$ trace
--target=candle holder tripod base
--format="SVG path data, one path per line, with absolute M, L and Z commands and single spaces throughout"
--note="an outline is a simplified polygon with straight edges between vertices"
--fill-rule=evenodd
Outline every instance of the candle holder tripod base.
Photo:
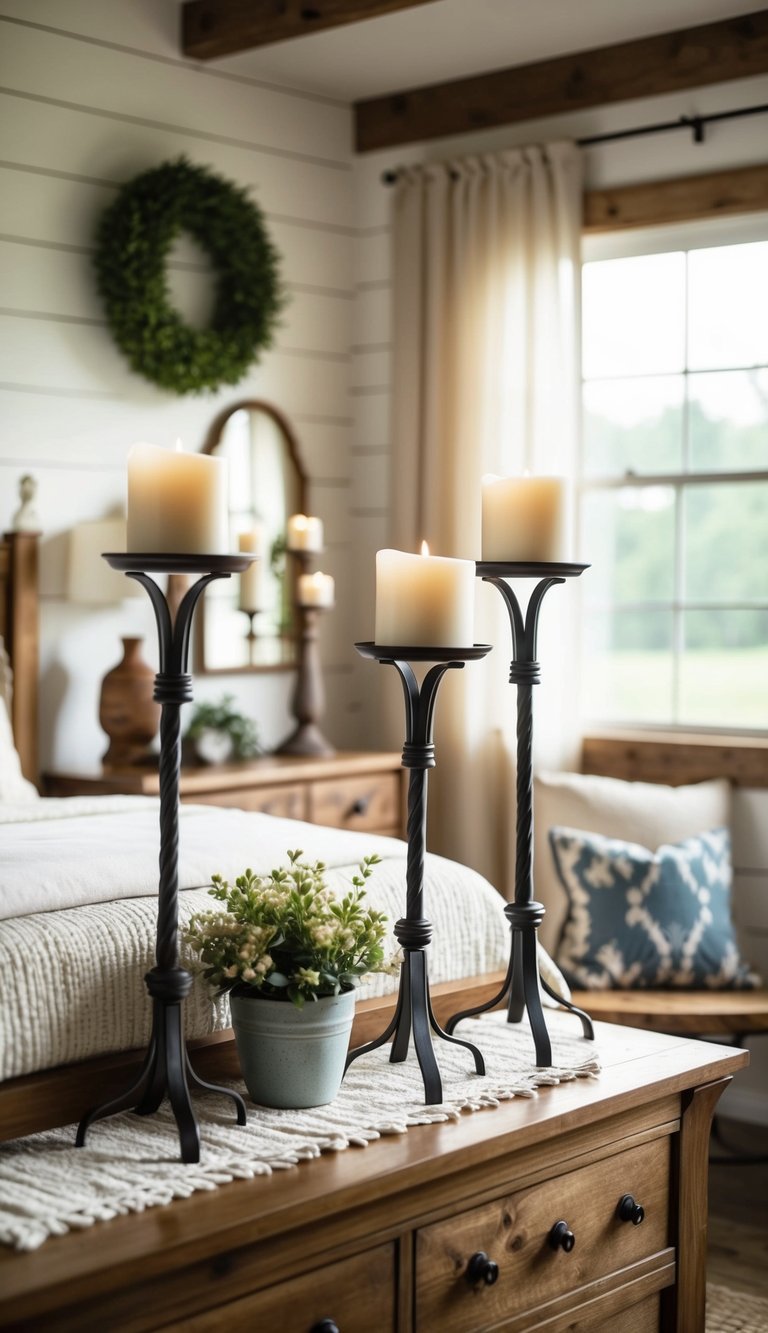
M 511 931 L 509 966 L 501 990 L 483 1005 L 452 1015 L 445 1027 L 450 1034 L 462 1020 L 496 1008 L 508 995 L 507 1020 L 518 1024 L 527 1011 L 533 1035 L 537 1066 L 545 1067 L 552 1064 L 551 1044 L 542 1008 L 541 990 L 580 1019 L 585 1039 L 595 1038 L 590 1016 L 559 995 L 540 977 L 537 953 L 537 932 L 546 910 L 533 896 L 533 725 L 532 686 L 540 681 L 540 667 L 537 657 L 538 620 L 543 598 L 548 589 L 582 573 L 589 566 L 581 564 L 480 562 L 476 574 L 499 590 L 509 613 L 513 650 L 509 681 L 517 686 L 517 787 L 515 897 L 504 909 Z M 525 617 L 516 595 L 505 579 L 511 577 L 539 579 L 530 597 Z
M 237 1092 L 202 1081 L 192 1070 L 183 1036 L 181 1006 L 192 985 L 192 974 L 179 966 L 178 939 L 178 818 L 181 751 L 180 706 L 192 700 L 192 683 L 187 671 L 191 622 L 198 599 L 212 580 L 244 570 L 251 561 L 251 556 L 181 556 L 148 554 L 106 555 L 109 564 L 142 584 L 150 596 L 158 628 L 160 667 L 155 679 L 154 698 L 161 704 L 159 781 L 160 791 L 160 871 L 155 965 L 144 979 L 153 1004 L 152 1034 L 142 1068 L 136 1080 L 122 1095 L 85 1113 L 77 1129 L 76 1146 L 83 1147 L 89 1127 L 95 1122 L 131 1108 L 139 1115 L 153 1114 L 167 1094 L 178 1126 L 182 1160 L 189 1164 L 200 1160 L 200 1135 L 190 1098 L 189 1081 L 206 1091 L 220 1094 L 234 1101 L 238 1125 L 246 1124 L 246 1105 Z M 186 591 L 173 619 L 165 596 L 150 574 L 162 572 L 203 575 Z
M 397 668 L 403 686 L 406 712 L 406 735 L 402 763 L 409 771 L 407 834 L 406 915 L 395 924 L 394 933 L 404 953 L 395 1014 L 378 1038 L 349 1052 L 345 1069 L 358 1057 L 382 1046 L 392 1037 L 390 1063 L 404 1062 L 412 1039 L 424 1083 L 426 1105 L 442 1103 L 442 1082 L 433 1046 L 432 1034 L 443 1040 L 464 1047 L 472 1054 L 477 1074 L 486 1073 L 482 1053 L 470 1042 L 453 1036 L 438 1024 L 432 1006 L 429 988 L 427 953 L 432 933 L 431 923 L 424 917 L 424 863 L 426 851 L 427 786 L 428 770 L 435 766 L 435 749 L 432 737 L 437 689 L 447 669 L 464 667 L 466 661 L 484 657 L 491 647 L 479 644 L 467 649 L 384 647 L 370 642 L 355 644 L 361 655 Z M 420 688 L 408 659 L 434 662 Z

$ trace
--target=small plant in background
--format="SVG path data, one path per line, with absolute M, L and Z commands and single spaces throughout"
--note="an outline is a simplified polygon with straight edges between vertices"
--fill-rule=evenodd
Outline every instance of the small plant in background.
M 265 999 L 293 1002 L 296 1006 L 355 988 L 365 973 L 395 971 L 393 963 L 385 962 L 383 944 L 387 929 L 386 915 L 364 904 L 365 885 L 379 856 L 365 857 L 352 881 L 354 888 L 339 900 L 323 879 L 326 867 L 322 862 L 304 863 L 301 851 L 288 851 L 288 865 L 261 877 L 248 868 L 232 886 L 219 875 L 212 875 L 211 895 L 223 905 L 222 911 L 194 914 L 183 935 L 207 981 L 219 994 L 237 987 L 240 993 L 254 993 Z
M 235 706 L 234 696 L 227 694 L 219 702 L 203 702 L 196 705 L 191 715 L 185 735 L 185 740 L 197 744 L 206 733 L 211 732 L 230 738 L 232 757 L 239 759 L 250 758 L 260 753 L 257 729 L 253 720 L 240 713 Z

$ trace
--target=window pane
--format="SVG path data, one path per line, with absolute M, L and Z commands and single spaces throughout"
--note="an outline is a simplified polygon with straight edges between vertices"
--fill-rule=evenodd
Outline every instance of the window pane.
M 583 309 L 583 362 L 585 378 L 680 372 L 684 366 L 685 324 L 685 256 L 682 252 L 593 262 L 584 265 L 582 272 Z
M 673 472 L 682 471 L 683 414 L 684 379 L 681 375 L 591 382 L 584 384 L 584 464 L 587 475 L 596 476 Z
M 668 611 L 637 612 L 633 611 L 618 611 L 611 613 L 592 613 L 585 620 L 583 679 L 587 717 L 608 721 L 624 721 L 671 722 L 673 692 L 672 613 Z
M 768 241 L 751 244 L 720 247 L 689 252 L 688 260 L 688 364 L 691 369 L 721 368 L 768 363 Z
M 681 722 L 700 723 L 714 726 L 768 728 L 768 611 L 723 611 L 688 611 L 683 618 L 685 647 L 680 669 L 680 718 Z
M 723 470 L 759 470 L 768 468 L 768 370 L 722 372 L 714 374 L 692 374 L 689 378 L 689 419 L 690 465 L 692 471 Z
M 768 600 L 768 482 L 736 482 L 717 485 L 697 485 L 686 488 L 684 500 L 685 528 L 685 593 L 688 600 L 721 601 Z
M 592 493 L 587 496 L 583 511 L 583 530 L 581 544 L 585 559 L 593 565 L 586 578 L 586 596 L 591 601 L 654 601 L 671 600 L 674 588 L 674 490 L 666 486 L 639 486 Z

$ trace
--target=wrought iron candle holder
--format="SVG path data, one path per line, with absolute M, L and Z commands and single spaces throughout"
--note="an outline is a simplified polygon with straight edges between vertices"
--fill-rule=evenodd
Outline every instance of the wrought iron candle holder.
M 160 868 L 155 966 L 144 977 L 153 1006 L 152 1032 L 140 1075 L 122 1095 L 84 1114 L 77 1131 L 76 1146 L 83 1146 L 88 1128 L 96 1121 L 133 1108 L 139 1116 L 153 1114 L 167 1094 L 178 1126 L 182 1160 L 189 1164 L 200 1160 L 200 1133 L 190 1100 L 189 1081 L 208 1092 L 219 1093 L 234 1100 L 238 1125 L 246 1124 L 245 1101 L 234 1091 L 205 1082 L 192 1069 L 182 1031 L 182 1004 L 192 985 L 192 974 L 179 966 L 178 933 L 178 822 L 181 751 L 180 706 L 192 699 L 192 680 L 187 671 L 191 623 L 198 599 L 212 581 L 246 569 L 254 557 L 250 555 L 197 555 L 105 554 L 108 564 L 143 585 L 151 600 L 157 624 L 159 643 L 159 670 L 155 678 L 154 697 L 161 705 L 159 778 L 160 800 Z M 202 575 L 186 591 L 173 618 L 166 597 L 150 574 L 166 573 Z
M 299 652 L 296 682 L 292 699 L 291 710 L 297 724 L 293 731 L 274 753 L 285 755 L 327 757 L 336 753 L 335 749 L 323 735 L 318 724 L 324 712 L 325 698 L 319 649 L 319 619 L 326 607 L 304 605 L 297 599 L 295 606 L 299 622 L 298 632 Z M 300 573 L 306 573 L 313 558 L 313 552 L 289 552 L 298 562 Z
M 578 577 L 589 565 L 571 563 L 477 562 L 477 575 L 500 591 L 509 614 L 513 653 L 508 681 L 517 686 L 517 772 L 516 853 L 514 900 L 503 908 L 511 929 L 510 961 L 502 987 L 487 1003 L 452 1015 L 445 1027 L 450 1034 L 464 1018 L 478 1015 L 498 1006 L 508 994 L 508 1022 L 520 1022 L 527 1010 L 535 1046 L 537 1065 L 548 1066 L 552 1063 L 551 1045 L 542 1008 L 540 988 L 580 1019 L 585 1038 L 595 1037 L 590 1016 L 557 994 L 539 974 L 537 954 L 537 931 L 546 909 L 534 899 L 533 870 L 533 685 L 540 682 L 540 665 L 537 659 L 537 634 L 540 609 L 546 591 L 572 577 Z M 508 578 L 539 579 L 529 599 L 525 617 L 518 600 L 508 582 Z
M 466 661 L 481 659 L 490 651 L 490 644 L 461 648 L 383 646 L 370 642 L 355 644 L 360 655 L 397 668 L 403 686 L 406 718 L 406 737 L 401 764 L 409 770 L 407 829 L 406 915 L 395 923 L 394 932 L 404 954 L 395 1014 L 383 1033 L 376 1039 L 348 1052 L 346 1068 L 358 1057 L 383 1045 L 392 1036 L 391 1062 L 396 1063 L 406 1060 L 412 1032 L 417 1059 L 423 1076 L 426 1105 L 442 1102 L 442 1083 L 430 1033 L 446 1041 L 465 1047 L 473 1056 L 477 1074 L 485 1074 L 483 1055 L 471 1042 L 454 1037 L 442 1029 L 435 1018 L 430 997 L 426 951 L 431 939 L 432 925 L 424 916 L 424 866 L 426 847 L 428 769 L 435 767 L 433 728 L 437 689 L 448 669 L 463 669 Z M 435 662 L 419 685 L 409 661 Z

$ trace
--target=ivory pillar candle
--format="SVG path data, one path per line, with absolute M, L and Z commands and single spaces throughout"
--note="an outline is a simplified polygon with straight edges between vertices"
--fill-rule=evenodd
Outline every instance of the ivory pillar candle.
M 241 552 L 254 554 L 259 558 L 252 562 L 250 566 L 239 574 L 238 607 L 248 613 L 255 613 L 262 609 L 263 591 L 263 572 L 264 532 L 261 525 L 256 525 L 251 529 L 238 534 L 238 547 Z
M 127 550 L 133 552 L 188 554 L 223 554 L 228 552 L 228 472 L 226 460 L 207 455 L 183 452 L 179 446 L 173 451 L 148 444 L 136 444 L 129 450 L 128 463 Z
M 323 548 L 323 523 L 318 517 L 296 514 L 288 519 L 287 530 L 287 550 L 295 552 L 320 553 Z
M 299 575 L 297 595 L 299 605 L 303 607 L 317 607 L 327 609 L 334 605 L 335 584 L 333 577 L 320 571 L 309 574 Z
M 563 477 L 530 477 L 526 476 L 503 478 L 489 475 L 482 480 L 482 561 L 559 562 L 573 557 L 568 548 L 568 488 Z
M 375 641 L 383 645 L 465 647 L 473 643 L 474 623 L 475 563 L 470 561 L 428 555 L 425 542 L 421 556 L 390 549 L 378 551 L 376 559 L 376 596 Z

